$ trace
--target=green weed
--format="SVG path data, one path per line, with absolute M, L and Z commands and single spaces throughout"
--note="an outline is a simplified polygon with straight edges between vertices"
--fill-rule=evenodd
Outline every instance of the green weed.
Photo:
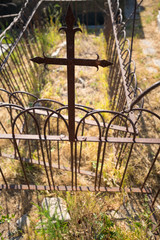
M 100 213 L 100 219 L 99 216 L 97 220 L 97 216 L 95 213 L 94 216 L 95 225 L 92 229 L 93 233 L 95 237 L 95 239 L 100 240 L 109 239 L 107 240 L 114 239 L 115 239 L 117 235 L 116 229 L 114 229 L 114 223 L 106 214 L 102 213 L 101 215 Z
M 51 218 L 50 214 L 49 209 L 41 208 L 40 206 L 36 205 L 36 206 L 38 210 L 39 217 L 39 221 L 36 226 L 35 233 L 38 236 L 45 236 L 45 239 L 50 240 L 56 239 L 61 240 L 59 239 L 64 239 L 64 236 L 69 233 L 69 228 L 67 222 L 63 221 L 58 219 L 56 212 L 55 213 Z
M 5 222 L 10 223 L 10 222 L 15 216 L 15 214 L 12 214 L 11 217 L 8 213 L 4 215 L 2 214 L 2 210 L 3 210 L 1 206 L 0 207 L 0 224 L 4 224 Z M 4 237 L 2 237 L 2 233 L 0 233 L 1 240 L 4 240 Z

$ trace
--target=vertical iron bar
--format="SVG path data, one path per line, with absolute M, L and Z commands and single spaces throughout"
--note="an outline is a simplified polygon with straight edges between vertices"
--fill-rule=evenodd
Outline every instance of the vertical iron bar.
M 159 148 L 152 163 L 148 173 L 145 179 L 141 188 L 142 190 L 144 188 L 144 184 L 145 185 L 148 178 L 152 170 L 155 163 L 160 152 L 160 146 Z
M 94 187 L 96 192 L 97 181 L 98 175 L 98 171 L 100 156 L 102 143 L 101 140 L 98 144 L 98 148 L 97 157 L 96 172 L 95 179 L 95 186 Z
M 81 162 L 82 154 L 82 148 L 83 142 L 81 142 L 80 145 L 80 153 L 79 158 L 78 171 L 80 173 Z M 82 137 L 84 133 L 84 127 L 85 123 L 83 120 L 82 129 L 82 135 L 81 133 Z
M 69 124 L 69 140 L 71 141 L 75 141 L 75 66 L 72 61 L 71 62 L 70 64 L 67 64 L 67 68 L 68 94 L 68 106 Z M 69 6 L 68 14 L 66 17 L 67 28 L 66 32 L 67 48 L 67 57 L 70 61 L 74 59 L 74 51 L 75 53 L 74 46 L 74 37 L 75 33 L 73 29 L 73 25 L 75 21 L 70 5 Z M 71 19 L 71 13 L 72 15 L 72 20 Z M 72 22 L 70 25 L 70 21 L 73 21 Z
M 8 187 L 8 185 L 5 177 L 1 168 L 0 166 L 0 172 L 2 176 L 4 183 L 5 181 L 6 187 L 7 189 Z
M 49 167 L 50 171 L 51 179 L 54 190 L 55 190 L 55 186 L 53 176 L 52 164 L 50 154 L 50 148 L 48 151 L 48 146 L 47 141 L 45 138 L 45 143 L 46 147 L 47 155 L 49 163 Z
M 103 151 L 102 160 L 100 173 L 99 180 L 99 186 L 98 186 L 100 190 L 101 183 L 102 173 L 104 162 L 105 153 L 106 149 L 106 143 L 107 145 L 106 140 L 104 144 Z
M 156 194 L 155 198 L 153 199 L 151 207 L 152 206 L 153 207 L 157 199 L 159 194 L 160 194 L 160 187 Z
M 72 186 L 71 184 L 72 187 L 72 191 L 73 190 L 74 180 L 74 167 L 73 160 L 74 162 L 73 151 L 73 142 L 70 142 L 71 156 L 71 170 L 72 174 L 71 179 L 72 184 L 71 182 Z
M 120 161 L 121 155 L 123 151 L 122 152 L 124 144 L 123 142 L 121 145 L 121 148 L 119 152 L 118 157 L 115 168 L 116 170 Z M 127 132 L 126 132 L 124 137 L 126 138 Z M 120 145 L 120 144 L 119 143 L 119 145 Z
M 58 167 L 60 170 L 60 154 L 59 145 L 59 141 L 57 141 L 57 146 L 58 160 Z M 58 114 L 57 121 L 57 135 L 59 135 L 59 116 Z
M 75 141 L 75 187 L 77 191 L 77 141 Z
M 131 155 L 134 144 L 135 143 L 132 143 L 129 153 L 128 157 L 125 168 L 122 179 L 120 185 L 120 189 L 121 189 L 125 176 L 128 166 Z

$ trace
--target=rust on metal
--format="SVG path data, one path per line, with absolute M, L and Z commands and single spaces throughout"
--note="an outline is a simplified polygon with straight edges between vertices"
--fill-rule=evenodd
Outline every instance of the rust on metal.
M 143 92 L 131 103 L 130 108 L 131 110 L 135 104 L 136 105 L 144 96 L 145 96 L 153 90 L 160 86 L 160 81 L 157 82 L 153 84 L 153 85 L 148 88 Z
M 95 188 L 91 186 L 79 186 L 75 187 L 63 185 L 53 187 L 53 186 L 37 185 L 26 185 L 22 184 L 20 185 L 12 184 L 8 184 L 8 186 L 1 184 L 0 185 L 0 189 L 4 189 L 19 190 L 41 190 L 39 191 L 45 190 L 49 190 L 66 191 L 86 191 L 95 192 Z M 96 191 L 103 192 L 107 192 L 112 193 L 121 192 L 122 190 L 118 187 L 101 187 L 96 189 L 98 190 Z M 145 188 L 144 189 L 136 188 L 124 188 L 124 191 L 127 193 L 139 193 L 148 194 L 148 190 L 147 192 Z M 150 190 L 150 194 L 152 193 Z
M 106 60 L 99 60 L 99 55 L 97 55 L 97 59 L 79 59 L 73 58 L 75 59 L 56 58 L 51 58 L 44 56 L 43 58 L 39 57 L 36 57 L 30 60 L 36 63 L 41 64 L 62 65 L 67 65 L 84 66 L 96 67 L 98 69 L 99 66 L 104 67 L 106 67 L 112 65 L 112 63 Z
M 85 136 L 78 136 L 76 140 L 80 142 L 97 142 L 102 141 L 100 142 L 117 143 L 128 143 L 133 144 L 131 143 L 144 144 L 160 144 L 160 139 L 158 138 L 136 138 L 134 141 L 133 138 L 112 137 L 108 137 L 106 141 L 105 137 L 101 137 L 101 139 L 97 138 L 99 137 Z M 38 140 L 40 139 L 39 135 L 21 134 L 15 134 L 15 136 L 14 136 L 16 140 Z M 69 141 L 69 140 L 68 136 L 64 136 L 63 139 L 61 136 L 55 135 L 48 135 L 47 137 L 46 135 L 46 140 L 50 141 Z M 11 134 L 0 134 L 0 139 L 13 139 L 13 135 Z M 45 140 L 45 139 L 44 135 L 41 135 L 41 139 L 44 140 Z
M 129 193 L 143 193 L 150 196 L 151 211 L 154 212 L 153 206 L 158 202 L 160 193 L 159 187 L 153 192 L 145 186 L 150 186 L 149 180 L 159 158 L 160 150 L 160 139 L 154 136 L 146 138 L 143 134 L 139 134 L 137 127 L 143 113 L 149 114 L 156 119 L 156 123 L 160 120 L 160 116 L 152 111 L 143 108 L 144 104 L 143 98 L 154 89 L 160 86 L 159 81 L 143 92 L 138 86 L 136 74 L 136 67 L 132 57 L 132 50 L 126 36 L 125 26 L 129 20 L 123 22 L 122 14 L 119 8 L 118 0 L 114 1 L 108 0 L 108 9 L 105 14 L 107 15 L 106 38 L 107 45 L 106 50 L 108 61 L 104 60 L 100 60 L 98 55 L 93 59 L 85 59 L 75 58 L 74 50 L 75 38 L 75 33 L 82 30 L 79 28 L 74 28 L 75 19 L 71 7 L 69 6 L 66 17 L 66 27 L 62 27 L 60 30 L 65 31 L 67 42 L 67 58 L 34 57 L 39 53 L 41 48 L 35 44 L 35 49 L 31 49 L 28 32 L 33 34 L 33 28 L 30 23 L 34 14 L 43 1 L 32 0 L 34 8 L 31 14 L 28 7 L 21 12 L 11 25 L 0 36 L 1 43 L 6 41 L 7 49 L 0 43 L 0 50 L 2 55 L 0 70 L 1 77 L 0 100 L 0 109 L 5 108 L 10 120 L 10 128 L 6 127 L 0 119 L 0 126 L 2 130 L 0 134 L 0 139 L 8 139 L 11 145 L 13 150 L 11 155 L 4 153 L 3 149 L 0 149 L 0 157 L 14 159 L 20 162 L 22 171 L 25 178 L 22 185 L 10 184 L 10 180 L 3 168 L 3 164 L 0 168 L 0 174 L 3 182 L 0 186 L 0 189 L 39 190 L 80 191 L 96 191 L 112 193 L 125 191 Z M 109 70 L 108 79 L 111 101 L 111 110 L 96 110 L 91 107 L 75 104 L 75 66 L 88 66 L 97 68 L 111 66 Z M 40 99 L 36 96 L 27 92 L 29 89 L 33 89 L 34 84 L 30 76 L 30 70 L 36 78 L 37 74 L 37 65 L 30 62 L 29 59 L 36 63 L 41 64 L 62 65 L 67 66 L 68 96 L 68 106 L 54 100 L 44 99 Z M 148 172 L 144 172 L 144 178 L 142 184 L 131 188 L 127 187 L 123 188 L 125 178 L 137 145 L 141 146 L 149 144 L 154 147 L 155 152 L 149 167 Z M 115 149 L 115 169 L 122 169 L 123 173 L 118 182 L 116 182 L 117 187 L 106 187 L 104 175 L 104 170 L 107 166 L 107 150 L 113 145 Z M 46 176 L 46 181 L 43 186 L 39 185 L 31 185 L 26 169 L 26 164 L 33 164 L 40 165 Z M 95 168 L 93 171 L 92 166 L 86 169 L 84 158 L 85 153 L 84 148 L 88 143 L 95 147 Z M 65 170 L 70 177 L 66 185 L 55 177 L 55 173 L 60 173 Z M 61 161 L 62 155 L 60 152 L 62 144 L 69 147 L 67 149 L 69 155 L 67 164 Z M 12 34 L 6 34 L 8 30 L 13 33 L 15 41 L 10 45 L 7 37 Z M 79 186 L 82 174 L 90 182 L 83 186 Z M 90 136 L 91 131 L 87 131 L 92 127 L 97 128 L 96 135 Z M 64 135 L 59 121 L 62 121 L 66 129 Z M 82 118 L 75 116 L 75 111 L 80 111 L 83 116 Z M 35 124 L 35 130 L 27 120 L 29 117 Z M 134 11 L 131 15 L 136 14 L 136 10 L 143 0 L 141 0 L 139 4 L 135 5 Z M 95 26 L 97 22 L 97 12 L 95 12 Z M 54 104 L 59 107 L 40 107 L 43 106 L 52 106 Z M 26 152 L 22 151 L 21 147 L 26 147 Z M 13 29 L 17 30 L 17 26 L 20 26 L 18 33 Z M 30 97 L 32 100 L 32 107 L 30 107 Z M 103 116 L 109 113 L 109 118 Z M 133 38 L 132 36 L 131 46 L 133 46 Z M 53 120 L 56 127 L 51 124 Z M 137 104 L 138 108 L 132 108 Z M 52 143 L 55 151 L 53 153 Z M 42 123 L 38 120 L 42 118 Z M 22 92 L 19 86 L 22 86 Z M 17 75 L 19 79 L 17 83 Z M 68 115 L 65 115 L 68 110 Z M 21 27 L 21 20 L 23 23 Z
M 75 141 L 75 67 L 76 65 L 81 66 L 88 66 L 97 67 L 97 70 L 99 66 L 104 67 L 106 67 L 112 65 L 112 63 L 108 61 L 104 60 L 99 60 L 99 56 L 97 54 L 97 59 L 75 59 L 74 55 L 75 55 L 74 43 L 75 33 L 79 31 L 81 31 L 81 29 L 77 27 L 74 28 L 74 24 L 75 20 L 70 4 L 69 4 L 65 20 L 66 20 L 66 27 L 63 27 L 58 30 L 60 31 L 64 30 L 66 34 L 67 48 L 67 57 L 66 59 L 62 58 L 49 58 L 44 56 L 43 58 L 39 57 L 32 58 L 31 61 L 36 62 L 34 63 L 42 64 L 42 63 L 46 65 L 49 64 L 62 65 L 66 65 L 67 67 L 67 76 L 68 96 L 68 107 L 69 127 L 69 140 L 73 142 Z
M 93 137 L 89 136 L 89 137 L 82 136 L 78 136 L 77 139 L 77 141 L 82 142 L 97 142 L 102 141 L 100 142 L 117 143 L 127 143 L 148 144 L 160 144 L 160 139 L 158 138 L 136 138 L 134 141 L 133 138 L 112 137 L 108 137 L 106 141 L 105 137 L 101 137 L 101 139 L 100 139 L 97 137 Z M 40 139 L 39 135 L 23 134 L 15 134 L 15 136 L 14 136 L 16 140 L 38 140 Z M 69 141 L 69 140 L 68 136 L 63 136 L 63 139 L 61 136 L 55 135 L 48 135 L 47 137 L 46 135 L 46 140 L 50 141 Z M 13 135 L 11 134 L 0 134 L 0 139 L 13 139 Z M 41 139 L 44 140 L 45 140 L 45 139 L 44 135 L 41 135 Z

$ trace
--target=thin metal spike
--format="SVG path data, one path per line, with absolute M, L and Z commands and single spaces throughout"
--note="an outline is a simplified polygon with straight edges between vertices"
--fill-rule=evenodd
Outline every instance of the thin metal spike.
M 65 19 L 67 27 L 72 28 L 73 28 L 75 21 L 75 17 L 74 17 L 72 9 L 70 4 L 69 4 L 67 12 Z
M 39 57 L 35 57 L 35 58 L 30 59 L 31 61 L 39 64 L 45 63 L 44 58 Z

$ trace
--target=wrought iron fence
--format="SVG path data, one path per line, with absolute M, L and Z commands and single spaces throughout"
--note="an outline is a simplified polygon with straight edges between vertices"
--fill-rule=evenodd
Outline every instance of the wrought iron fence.
M 127 22 L 123 21 L 122 11 L 119 7 L 119 1 L 108 1 L 105 5 L 106 14 L 105 15 L 105 28 L 104 32 L 106 37 L 107 45 L 107 51 L 106 49 L 108 59 L 114 64 L 111 66 L 108 79 L 110 92 L 111 101 L 111 105 L 112 109 L 117 111 L 121 111 L 129 107 L 133 99 L 137 97 L 142 91 L 137 85 L 136 68 L 134 60 L 132 58 L 132 48 L 131 50 L 132 43 L 127 39 L 126 28 Z M 143 99 L 138 103 L 139 107 L 143 107 Z M 135 121 L 134 116 L 130 116 L 133 121 Z
M 3 115 L 0 122 L 1 156 L 7 159 L 13 159 L 17 160 L 16 167 L 22 170 L 21 175 L 16 178 L 5 174 L 4 165 L 0 169 L 2 182 L 0 189 L 7 189 L 55 190 L 70 191 L 91 191 L 120 192 L 124 189 L 126 192 L 141 193 L 149 194 L 151 199 L 151 209 L 159 200 L 160 189 L 158 181 L 154 181 L 150 180 L 159 157 L 160 147 L 160 141 L 159 136 L 151 135 L 151 133 L 146 137 L 143 126 L 142 115 L 144 119 L 150 115 L 155 124 L 159 124 L 160 116 L 152 111 L 143 108 L 143 97 L 149 92 L 160 85 L 160 81 L 143 93 L 139 87 L 138 89 L 135 68 L 135 64 L 132 59 L 131 54 L 126 37 L 125 24 L 122 20 L 121 10 L 119 8 L 119 1 L 112 1 L 108 0 L 105 6 L 105 32 L 107 44 L 107 59 L 114 64 L 110 68 L 108 78 L 112 110 L 96 110 L 86 106 L 73 104 L 74 108 L 70 108 L 69 99 L 68 106 L 54 100 L 44 99 L 40 99 L 36 95 L 28 93 L 28 90 L 32 90 L 34 86 L 33 80 L 37 75 L 37 66 L 28 60 L 37 56 L 42 47 L 37 45 L 32 23 L 34 14 L 40 5 L 42 1 L 32 1 L 33 6 L 27 2 L 25 7 L 21 12 L 18 17 L 5 33 L 1 35 L 3 41 L 8 44 L 8 50 L 4 51 L 1 43 L 2 54 L 1 65 L 1 81 L 2 87 L 0 90 L 1 103 L 0 108 Z M 74 56 L 68 56 L 67 59 L 55 60 L 67 65 L 69 61 L 74 60 L 74 64 L 83 64 L 88 65 L 88 61 L 81 59 L 74 59 Z M 138 152 L 140 148 L 144 148 L 144 152 L 149 155 L 148 151 L 152 152 L 148 160 Z M 109 181 L 107 167 L 110 162 L 114 172 Z M 91 60 L 92 66 L 97 66 L 102 63 L 98 60 Z M 50 63 L 43 60 L 52 61 L 48 58 L 39 58 L 40 62 Z M 21 27 L 18 36 L 14 35 L 18 27 Z M 13 34 L 8 37 L 7 32 L 9 29 Z M 110 161 L 111 155 L 111 149 L 114 154 L 112 161 Z M 34 76 L 32 79 L 30 76 L 30 69 Z M 138 155 L 139 160 L 138 163 L 134 162 Z M 20 84 L 15 80 L 18 75 Z M 137 178 L 141 170 L 141 179 Z M 73 25 L 73 22 L 69 20 L 68 24 Z M 9 120 L 4 122 L 3 116 Z M 32 43 L 35 47 L 31 48 Z M 74 85 L 71 91 L 74 91 Z M 29 105 L 32 101 L 32 107 Z M 27 63 L 30 68 L 26 67 Z

